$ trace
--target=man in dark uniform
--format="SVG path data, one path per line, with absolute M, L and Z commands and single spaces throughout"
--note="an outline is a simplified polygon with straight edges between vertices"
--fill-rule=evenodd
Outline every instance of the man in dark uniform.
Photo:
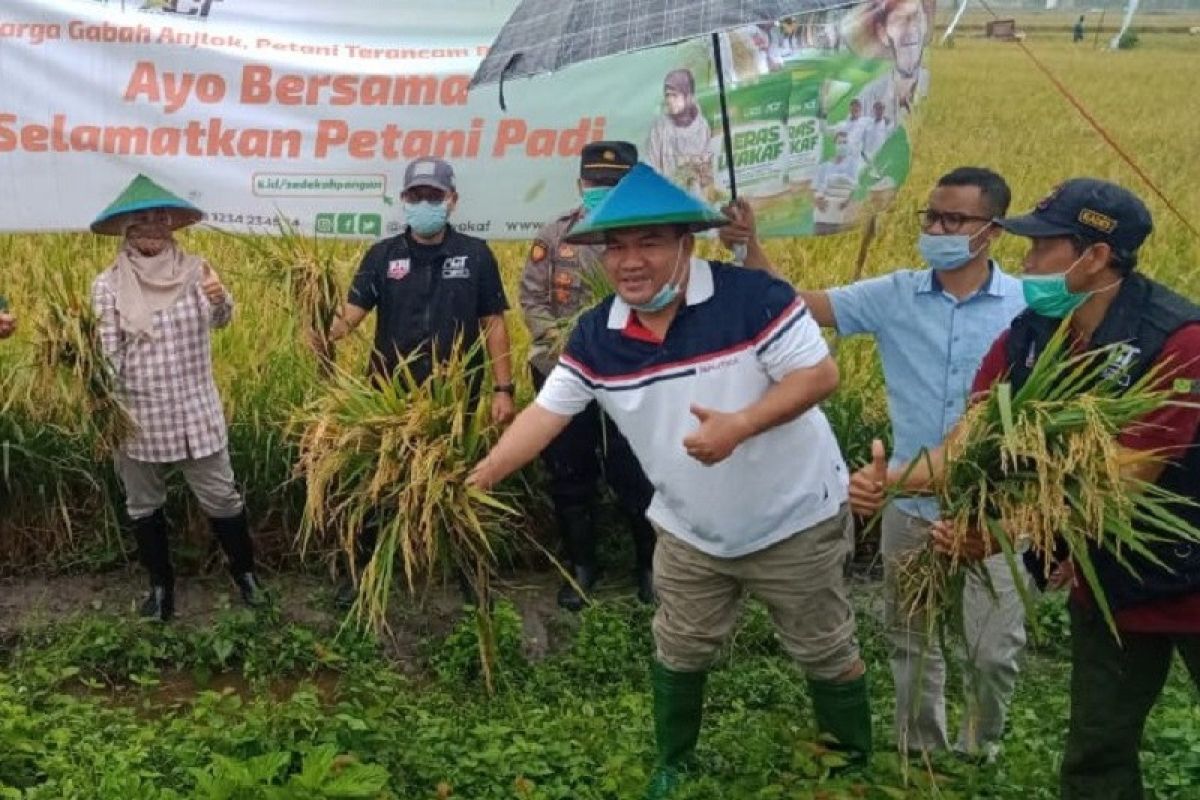
M 612 488 L 634 538 L 638 598 L 644 602 L 653 602 L 652 563 L 655 535 L 645 515 L 654 491 L 628 444 L 609 419 L 592 402 L 541 454 L 549 475 L 557 522 L 575 582 L 587 593 L 598 579 L 594 506 L 597 480 L 602 473 Z M 587 275 L 603 275 L 598 246 L 564 243 L 567 232 L 588 211 L 597 206 L 613 186 L 638 162 L 637 148 L 626 141 L 589 143 L 582 151 L 579 182 L 581 205 L 544 226 L 539 232 L 525 264 L 520 289 L 520 303 L 531 335 L 530 366 L 535 389 L 540 390 L 556 363 L 576 316 L 597 300 L 588 287 Z M 574 612 L 582 609 L 584 600 L 574 586 L 565 581 L 558 594 L 559 605 Z
M 1200 504 L 1200 307 L 1135 271 L 1139 248 L 1153 228 L 1150 213 L 1140 199 L 1120 186 L 1096 179 L 1073 179 L 1059 186 L 1028 215 L 998 221 L 1007 231 L 1032 239 L 1022 276 L 1028 308 L 993 345 L 976 375 L 972 393 L 982 393 L 1007 376 L 1016 392 L 1025 383 L 1046 344 L 1066 316 L 1079 351 L 1119 346 L 1120 382 L 1130 386 L 1152 369 L 1159 370 L 1158 388 L 1173 391 L 1176 403 L 1165 405 L 1117 436 L 1123 450 L 1158 454 L 1159 459 L 1130 458 L 1129 477 L 1159 486 Z M 1067 800 L 1139 800 L 1144 796 L 1138 754 L 1146 718 L 1160 695 L 1176 650 L 1200 688 L 1200 549 L 1181 539 L 1167 539 L 1147 546 L 1153 558 L 1129 551 L 1120 561 L 1107 551 L 1092 550 L 1091 558 L 1121 638 L 1114 637 L 1085 582 L 1075 579 L 1071 561 L 1060 563 L 1051 575 L 1056 584 L 1071 584 L 1071 715 L 1060 779 L 1061 796 Z M 936 450 L 929 459 L 919 459 L 906 479 L 906 464 L 888 471 L 887 482 L 920 489 L 942 474 L 943 454 Z M 851 499 L 859 510 L 869 510 L 879 501 L 881 485 L 859 472 L 851 482 Z M 1192 527 L 1200 527 L 1200 505 L 1180 505 L 1171 510 Z M 953 537 L 946 523 L 936 524 L 932 537 L 945 550 Z M 998 543 L 974 539 L 972 557 L 999 550 Z M 1035 564 L 1034 576 L 1044 575 L 1043 566 Z
M 492 422 L 507 423 L 514 414 L 514 388 L 510 360 L 510 344 L 503 316 L 508 307 L 495 257 L 485 241 L 456 231 L 447 221 L 458 200 L 453 169 L 447 161 L 426 157 L 414 160 L 406 168 L 402 193 L 406 227 L 402 233 L 375 243 L 364 256 L 349 291 L 345 306 L 330 328 L 327 339 L 333 343 L 351 333 L 373 309 L 379 313 L 370 365 L 373 377 L 390 381 L 403 361 L 417 384 L 429 378 L 434 364 L 448 358 L 458 337 L 466 349 L 483 339 L 494 382 L 491 395 Z M 377 528 L 368 524 L 356 542 L 358 566 L 366 565 L 374 552 Z M 472 399 L 477 399 L 483 387 L 483 352 L 478 352 L 472 363 L 477 369 Z M 352 586 L 343 585 L 339 592 L 339 602 L 353 601 Z

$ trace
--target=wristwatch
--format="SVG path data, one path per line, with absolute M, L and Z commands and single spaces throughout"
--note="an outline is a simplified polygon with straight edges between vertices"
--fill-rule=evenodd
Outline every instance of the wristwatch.
M 494 386 L 494 393 L 504 393 L 514 397 L 515 393 L 515 384 L 511 383 L 505 384 L 498 384 Z

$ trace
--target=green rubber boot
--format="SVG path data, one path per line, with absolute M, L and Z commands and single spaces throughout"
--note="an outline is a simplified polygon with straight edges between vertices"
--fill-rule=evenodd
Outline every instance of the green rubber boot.
M 655 767 L 644 800 L 667 800 L 684 779 L 688 764 L 694 753 L 700 732 L 706 672 L 676 672 L 656 662 L 652 671 L 653 703 L 656 741 L 658 754 Z
M 865 674 L 851 681 L 845 682 L 823 681 L 809 678 L 808 683 L 818 731 L 831 736 L 837 741 L 837 749 L 845 752 L 853 766 L 867 766 L 872 750 L 872 730 L 869 694 Z

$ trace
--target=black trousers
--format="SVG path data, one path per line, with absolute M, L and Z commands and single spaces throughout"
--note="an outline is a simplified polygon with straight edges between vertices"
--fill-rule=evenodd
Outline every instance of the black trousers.
M 556 510 L 590 505 L 594 500 L 599 480 L 602 476 L 613 490 L 622 509 L 631 517 L 643 518 L 653 496 L 653 488 L 628 443 L 611 420 L 593 402 L 581 413 L 575 416 L 566 427 L 542 452 L 541 459 L 550 476 L 550 491 Z M 535 388 L 540 391 L 547 378 L 536 369 L 530 368 Z

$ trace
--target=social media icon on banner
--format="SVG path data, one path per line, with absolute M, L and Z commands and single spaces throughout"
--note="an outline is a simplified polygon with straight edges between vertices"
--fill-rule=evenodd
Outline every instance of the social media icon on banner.
M 336 229 L 338 234 L 353 234 L 355 231 L 355 220 L 357 215 L 352 213 L 338 213 L 336 220 Z
M 335 215 L 331 213 L 321 213 L 316 216 L 315 225 L 315 231 L 320 234 L 333 234 L 335 231 Z
M 379 236 L 382 231 L 382 217 L 378 214 L 360 214 L 358 218 L 357 233 L 364 235 Z

